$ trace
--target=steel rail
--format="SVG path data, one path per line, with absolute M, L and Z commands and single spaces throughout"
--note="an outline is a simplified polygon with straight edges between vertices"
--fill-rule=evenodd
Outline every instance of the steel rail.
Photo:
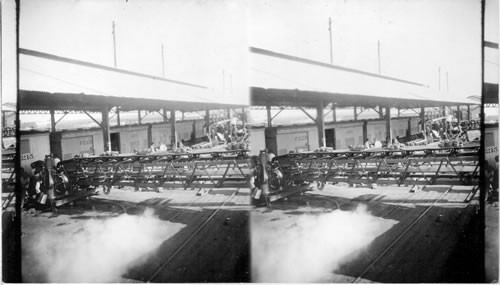
M 230 200 L 239 192 L 239 187 L 230 197 L 223 202 L 194 232 L 179 246 L 176 250 L 151 276 L 146 282 L 151 283 L 153 279 L 157 277 L 160 272 L 175 258 L 189 242 L 192 239 L 204 228 L 206 224 L 211 221 L 214 216 L 224 207 L 226 203 Z
M 376 257 L 358 276 L 358 277 L 351 282 L 352 283 L 358 283 L 362 278 L 380 259 L 387 254 L 391 248 L 413 228 L 434 206 L 437 202 L 447 194 L 454 187 L 450 187 L 437 198 L 432 204 L 428 206 L 426 210 L 415 219 L 405 230 L 401 233 L 386 247 L 383 252 Z

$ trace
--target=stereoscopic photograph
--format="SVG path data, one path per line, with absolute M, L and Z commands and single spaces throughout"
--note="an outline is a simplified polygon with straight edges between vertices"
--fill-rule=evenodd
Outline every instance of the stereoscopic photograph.
M 52 0 L 5 0 L 0 2 L 2 69 L 1 73 L 2 125 L 2 280 L 7 283 L 464 283 L 498 283 L 498 150 L 499 0 L 290 0 L 166 0 Z

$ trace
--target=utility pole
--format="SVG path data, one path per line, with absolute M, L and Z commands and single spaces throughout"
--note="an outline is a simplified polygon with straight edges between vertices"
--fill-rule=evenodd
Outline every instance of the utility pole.
M 380 52 L 380 40 L 378 40 L 378 71 L 380 75 L 381 73 L 381 67 Z
M 165 77 L 164 59 L 164 49 L 163 44 L 162 42 L 161 49 L 162 65 L 162 76 Z
M 113 46 L 114 62 L 114 66 L 116 69 L 117 65 L 116 50 L 116 46 L 115 29 L 115 23 L 113 20 L 112 24 L 112 28 L 113 42 Z
M 331 17 L 329 17 L 329 29 L 328 27 L 329 32 L 330 48 L 330 64 L 333 64 L 333 60 L 332 47 L 332 38 L 331 21 Z
M 222 88 L 223 92 L 221 93 L 225 94 L 225 72 L 226 71 L 222 70 L 222 86 L 223 84 Z
M 438 88 L 440 91 L 441 83 L 441 67 L 438 67 L 438 78 L 439 80 L 438 84 Z
M 232 94 L 232 73 L 230 73 L 229 76 L 230 83 L 229 92 L 231 96 Z
M 449 91 L 448 76 L 448 71 L 446 71 L 446 89 L 448 93 Z

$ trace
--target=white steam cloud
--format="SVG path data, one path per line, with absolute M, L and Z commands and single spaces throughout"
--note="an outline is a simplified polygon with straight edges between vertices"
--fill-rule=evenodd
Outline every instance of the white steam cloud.
M 253 225 L 252 230 L 252 281 L 257 282 L 292 282 L 296 283 L 313 282 L 324 282 L 342 263 L 354 258 L 356 253 L 365 248 L 377 237 L 392 227 L 397 221 L 374 217 L 366 211 L 366 206 L 362 205 L 354 211 L 334 211 L 329 213 L 317 215 L 302 215 L 292 226 L 285 229 L 267 225 Z
M 147 209 L 141 216 L 123 215 L 103 220 L 90 220 L 78 231 L 62 235 L 46 232 L 40 234 L 38 242 L 33 249 L 35 254 L 37 270 L 43 271 L 47 282 L 65 283 L 70 282 L 100 283 L 113 282 L 120 282 L 122 276 L 130 268 L 141 263 L 165 241 L 183 227 L 183 225 L 162 221 L 153 214 L 153 210 Z

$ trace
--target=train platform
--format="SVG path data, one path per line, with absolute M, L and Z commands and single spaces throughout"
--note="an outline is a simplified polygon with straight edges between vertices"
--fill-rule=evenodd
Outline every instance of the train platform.
M 199 192 L 191 190 L 134 191 L 130 186 L 122 189 L 112 189 L 109 195 L 101 194 L 60 207 L 57 216 L 49 212 L 24 211 L 22 215 L 22 257 L 23 282 L 162 282 L 246 282 L 250 281 L 249 264 L 249 189 L 225 188 Z
M 484 254 L 478 247 L 480 234 L 478 208 L 478 193 L 472 201 L 465 203 L 465 199 L 472 190 L 472 186 L 424 186 L 413 192 L 410 187 L 379 186 L 374 189 L 332 185 L 327 184 L 321 192 L 315 188 L 311 191 L 272 203 L 272 208 L 256 207 L 251 214 L 252 236 L 252 275 L 255 281 L 272 282 L 314 282 L 343 283 L 372 282 L 395 283 L 480 282 L 484 279 L 480 261 Z M 269 263 L 264 262 L 265 258 L 272 259 Z

